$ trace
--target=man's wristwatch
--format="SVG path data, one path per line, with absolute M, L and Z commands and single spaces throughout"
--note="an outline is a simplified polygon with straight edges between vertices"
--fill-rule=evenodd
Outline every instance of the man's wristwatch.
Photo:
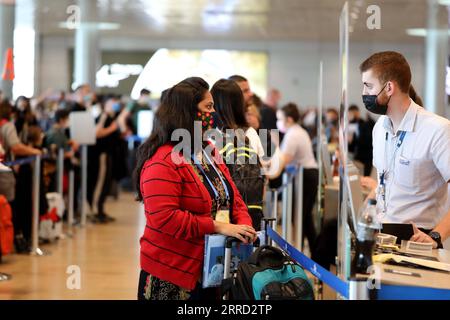
M 437 232 L 435 231 L 431 231 L 429 234 L 429 235 L 437 244 L 437 248 L 439 249 L 443 248 L 442 240 L 441 239 L 441 235 Z

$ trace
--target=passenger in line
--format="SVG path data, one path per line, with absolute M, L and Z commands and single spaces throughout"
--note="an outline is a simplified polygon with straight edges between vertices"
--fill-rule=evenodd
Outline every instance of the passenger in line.
M 246 243 L 256 238 L 256 233 L 246 207 L 223 162 L 215 150 L 210 156 L 207 151 L 210 143 L 194 143 L 194 139 L 202 139 L 194 136 L 194 120 L 201 121 L 203 130 L 209 129 L 213 123 L 211 114 L 214 110 L 214 103 L 207 84 L 203 79 L 195 77 L 186 79 L 166 91 L 161 105 L 155 115 L 153 130 L 146 142 L 142 144 L 138 151 L 135 173 L 137 194 L 137 199 L 143 202 L 146 216 L 146 227 L 140 241 L 141 247 L 141 269 L 138 292 L 138 300 L 206 299 L 215 295 L 201 289 L 200 282 L 204 257 L 204 235 L 216 233 L 235 237 Z M 176 129 L 183 129 L 190 134 L 189 145 L 193 148 L 187 155 L 173 148 L 179 143 L 171 138 Z M 230 223 L 219 221 L 218 217 L 224 217 L 228 212 Z
M 232 178 L 238 189 L 248 209 L 253 222 L 253 226 L 256 230 L 260 230 L 263 214 L 263 210 L 262 206 L 264 195 L 265 176 L 261 174 L 261 161 L 264 154 L 263 146 L 255 129 L 249 126 L 246 120 L 244 98 L 241 90 L 237 84 L 231 80 L 221 79 L 214 84 L 211 91 L 215 104 L 216 126 L 222 134 L 221 139 L 220 152 L 225 159 Z
M 312 253 L 314 249 L 316 240 L 316 232 L 312 213 L 316 198 L 318 185 L 318 166 L 313 153 L 312 143 L 308 134 L 299 124 L 300 116 L 297 105 L 290 103 L 277 112 L 277 126 L 280 131 L 286 133 L 280 146 L 280 152 L 276 154 L 271 162 L 270 177 L 279 177 L 285 168 L 302 166 L 304 168 L 303 179 L 303 184 L 306 188 L 303 188 L 303 233 L 307 238 Z M 294 200 L 294 209 L 296 204 Z M 294 190 L 293 194 L 296 194 Z

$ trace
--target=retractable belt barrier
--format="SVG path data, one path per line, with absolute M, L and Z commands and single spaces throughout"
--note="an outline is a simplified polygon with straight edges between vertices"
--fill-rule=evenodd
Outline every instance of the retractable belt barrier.
M 296 249 L 284 239 L 275 231 L 271 227 L 267 227 L 267 234 L 279 247 L 285 251 L 305 269 L 308 271 L 321 281 L 329 286 L 343 297 L 347 299 L 349 298 L 349 287 L 348 283 L 339 278 Z M 391 285 L 381 284 L 380 289 L 376 291 L 378 300 L 450 300 L 450 290 L 434 288 L 410 286 Z
M 315 262 L 299 251 L 284 239 L 275 231 L 270 227 L 268 227 L 267 234 L 279 247 L 285 251 L 304 268 L 313 274 L 317 278 L 325 283 L 332 288 L 341 295 L 346 298 L 348 298 L 349 292 L 349 287 L 347 283 L 330 272 Z
M 8 162 L 4 162 L 4 165 L 9 167 L 18 165 L 22 165 L 31 163 L 35 161 L 37 156 L 31 156 L 29 157 L 20 159 L 13 161 Z M 41 154 L 41 159 L 45 159 L 49 158 L 49 155 L 47 154 L 43 154 L 42 156 Z
M 319 280 L 326 284 L 346 299 L 350 298 L 350 284 L 338 277 L 305 255 L 269 226 L 267 227 L 267 236 L 295 260 L 305 269 L 315 276 Z M 411 286 L 391 285 L 382 284 L 380 288 L 376 292 L 377 300 L 393 300 L 397 299 L 408 300 L 416 300 L 420 299 L 431 300 L 450 300 L 450 290 L 444 289 Z M 293 182 L 298 173 L 298 168 L 294 166 L 290 166 L 285 169 L 288 179 L 278 188 L 270 191 L 281 193 Z
M 317 263 L 302 253 L 284 239 L 274 230 L 269 225 L 267 231 L 267 235 L 281 248 L 287 253 L 305 269 L 307 270 L 318 279 L 329 286 L 343 297 L 349 299 L 349 284 L 321 266 Z M 431 300 L 450 300 L 450 290 L 433 288 L 408 286 L 388 285 L 382 285 L 377 292 L 377 300 L 392 300 L 396 299 L 409 300 L 416 300 L 420 299 Z M 4 163 L 4 165 L 11 167 L 11 166 L 27 164 L 36 161 L 37 155 Z M 289 176 L 288 182 L 284 184 L 276 190 L 280 192 L 290 184 L 295 176 L 296 167 L 287 169 Z M 49 158 L 48 154 L 40 156 L 43 159 Z

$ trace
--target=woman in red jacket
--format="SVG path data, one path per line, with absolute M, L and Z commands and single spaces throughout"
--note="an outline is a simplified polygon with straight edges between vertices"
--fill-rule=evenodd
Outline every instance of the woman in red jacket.
M 207 84 L 203 79 L 194 77 L 184 80 L 168 90 L 155 116 L 152 133 L 146 142 L 139 147 L 135 172 L 138 201 L 143 201 L 146 215 L 146 228 L 140 241 L 141 247 L 141 270 L 138 293 L 138 300 L 178 300 L 198 297 L 201 290 L 200 282 L 204 256 L 204 235 L 216 233 L 235 237 L 246 243 L 256 238 L 256 233 L 246 207 L 229 174 L 227 167 L 215 154 L 209 155 L 205 151 L 208 145 L 203 143 L 197 145 L 193 140 L 200 137 L 194 137 L 194 121 L 201 121 L 203 130 L 208 129 L 212 123 L 211 113 L 214 112 L 214 103 Z M 183 129 L 190 134 L 189 144 L 193 151 L 187 157 L 174 147 L 179 141 L 172 141 L 172 135 L 176 129 Z M 220 216 L 229 212 L 230 223 L 218 221 Z

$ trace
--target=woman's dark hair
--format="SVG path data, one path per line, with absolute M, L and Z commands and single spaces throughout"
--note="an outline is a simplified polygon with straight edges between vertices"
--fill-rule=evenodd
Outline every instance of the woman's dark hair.
M 65 109 L 60 109 L 56 111 L 55 114 L 54 119 L 55 117 L 55 122 L 58 123 L 62 120 L 65 120 L 69 118 L 69 111 Z
M 9 122 L 11 115 L 12 111 L 12 107 L 8 100 L 6 99 L 2 100 L 4 101 L 0 101 L 0 120 L 8 120 Z
M 228 76 L 228 80 L 231 80 L 239 83 L 240 82 L 248 82 L 248 80 L 244 77 L 240 75 L 234 74 L 236 75 L 233 75 L 229 77 Z
M 177 141 L 171 141 L 172 132 L 177 129 L 185 129 L 191 134 L 191 145 L 193 145 L 194 137 L 194 122 L 198 109 L 198 104 L 204 99 L 205 93 L 209 90 L 209 85 L 202 78 L 196 77 L 191 77 L 182 81 L 166 91 L 160 106 L 155 114 L 152 131 L 148 139 L 138 148 L 137 155 L 136 166 L 134 172 L 134 182 L 137 194 L 136 200 L 143 201 L 142 194 L 140 188 L 140 175 L 145 162 L 155 154 L 158 148 L 165 144 L 169 143 L 174 145 Z
M 15 104 L 15 108 L 18 109 L 18 105 L 20 100 L 21 100 L 25 101 L 26 105 L 23 111 L 24 112 L 31 112 L 31 108 L 30 99 L 24 96 L 19 96 L 16 100 Z
M 211 93 L 214 101 L 214 106 L 219 118 L 225 127 L 220 129 L 243 129 L 245 130 L 249 127 L 245 117 L 245 111 L 246 111 L 244 99 L 242 91 L 235 81 L 231 80 L 221 79 L 215 83 L 211 89 Z
M 33 125 L 28 128 L 27 139 L 28 143 L 32 145 L 32 146 L 36 148 L 42 147 L 42 137 L 41 137 L 43 133 L 42 129 L 38 126 L 37 125 Z
M 423 107 L 423 102 L 421 98 L 417 93 L 412 85 L 410 85 L 409 91 L 409 95 L 412 100 L 417 104 Z
M 294 103 L 288 103 L 281 109 L 284 114 L 286 118 L 291 117 L 295 123 L 299 123 L 298 122 L 300 118 L 300 114 L 297 105 Z
M 253 104 L 259 109 L 261 109 L 262 108 L 264 104 L 262 100 L 257 94 L 253 94 L 252 99 Z
M 34 124 L 36 121 L 35 116 L 31 108 L 30 99 L 24 96 L 19 96 L 16 100 L 13 110 L 16 116 L 16 128 L 19 133 L 22 129 L 24 124 Z M 25 106 L 23 110 L 19 110 L 19 101 L 21 101 L 22 99 L 25 103 Z

